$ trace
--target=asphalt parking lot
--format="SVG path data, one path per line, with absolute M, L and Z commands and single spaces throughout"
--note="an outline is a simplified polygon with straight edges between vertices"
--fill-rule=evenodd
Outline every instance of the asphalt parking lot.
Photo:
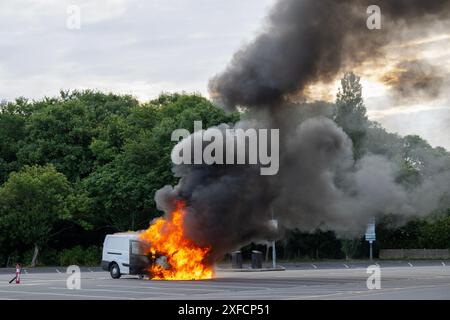
M 186 300 L 228 299 L 232 300 L 259 299 L 390 299 L 450 299 L 450 263 L 438 262 L 429 264 L 403 264 L 381 267 L 381 290 L 368 290 L 366 283 L 369 276 L 363 266 L 345 264 L 338 266 L 317 265 L 309 264 L 309 268 L 291 265 L 284 271 L 252 272 L 242 272 L 218 271 L 215 279 L 202 281 L 158 281 L 140 280 L 136 277 L 123 277 L 117 280 L 111 279 L 108 273 L 93 269 L 82 269 L 81 290 L 68 290 L 65 284 L 68 276 L 63 268 L 29 272 L 22 274 L 21 284 L 8 284 L 13 275 L 4 270 L 0 274 L 0 299 L 100 299 L 104 300 L 117 299 L 133 300 L 138 299 L 179 299 Z

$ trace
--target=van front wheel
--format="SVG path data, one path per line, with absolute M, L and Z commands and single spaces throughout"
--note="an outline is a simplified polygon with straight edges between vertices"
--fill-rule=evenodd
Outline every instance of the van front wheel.
M 110 274 L 113 279 L 119 279 L 121 276 L 120 270 L 118 265 L 116 264 L 118 263 L 113 263 L 110 267 Z

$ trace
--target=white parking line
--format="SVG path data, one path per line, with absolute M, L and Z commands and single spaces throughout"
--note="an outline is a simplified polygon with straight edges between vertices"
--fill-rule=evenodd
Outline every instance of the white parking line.
M 49 283 L 50 282 L 66 282 L 66 279 L 59 280 L 53 279 L 40 279 L 32 280 L 21 278 L 21 284 L 19 285 L 35 284 L 33 283 L 40 284 L 44 285 Z
M 364 297 L 362 296 L 369 297 L 374 295 L 378 295 L 383 294 L 389 292 L 397 292 L 415 290 L 423 290 L 450 286 L 450 284 L 446 284 L 442 285 L 432 285 L 416 286 L 397 288 L 390 288 L 378 290 L 365 291 L 367 293 L 361 292 L 358 295 L 358 297 Z M 344 299 L 348 299 L 353 297 L 354 296 L 350 296 L 346 297 L 341 297 Z
M 151 287 L 131 286 L 124 286 L 106 285 L 95 285 L 98 287 L 102 287 L 121 288 L 130 288 L 135 289 L 140 288 L 152 290 L 157 289 L 162 289 L 173 290 L 173 288 L 169 287 Z M 233 290 L 236 287 L 233 287 L 229 289 L 217 289 L 213 288 L 207 289 L 209 288 L 184 288 L 180 287 L 179 290 L 194 291 L 221 291 L 225 292 Z
M 7 287 L 24 286 L 30 286 L 43 285 L 46 283 L 22 283 L 20 284 L 12 284 L 0 285 L 0 287 Z
M 168 282 L 164 283 L 152 282 L 148 281 L 148 286 L 144 286 L 138 285 L 133 288 L 138 288 L 161 289 L 171 289 L 198 288 L 212 289 L 216 288 L 223 289 L 227 287 L 234 289 L 244 289 L 261 288 L 261 286 L 256 283 L 249 284 L 248 286 L 238 286 L 234 285 L 234 282 L 227 282 L 212 284 L 203 284 L 201 285 L 197 283 L 190 283 L 184 284 L 177 282 Z M 116 285 L 108 285 L 113 288 L 118 286 Z M 161 283 L 163 285 L 157 285 Z
M 108 292 L 119 293 L 125 293 L 144 294 L 149 294 L 148 290 L 145 292 L 133 290 L 134 291 L 126 290 L 119 290 L 99 289 L 79 289 L 81 290 L 76 290 L 77 292 L 90 291 Z M 187 294 L 175 293 L 168 293 L 156 292 L 153 294 L 157 295 L 161 295 L 180 296 L 184 296 Z M 69 290 L 66 288 L 54 287 L 50 287 L 47 289 L 58 290 Z
M 312 265 L 314 269 L 318 269 L 318 267 L 314 264 L 310 264 Z
M 39 292 L 19 291 L 13 291 L 7 290 L 9 291 L 0 291 L 0 293 L 9 293 L 7 294 L 16 293 L 22 294 L 37 295 L 57 296 L 78 297 L 89 298 L 110 299 L 117 299 L 132 300 L 136 300 L 133 298 L 127 298 L 114 296 L 104 296 L 92 295 L 72 294 L 55 293 Z
M 314 299 L 328 297 L 333 296 L 337 296 L 342 295 L 348 293 L 354 293 L 352 292 L 344 291 L 346 292 L 339 292 L 327 294 L 322 294 L 306 296 L 296 296 L 287 298 L 286 300 L 293 300 L 310 299 Z

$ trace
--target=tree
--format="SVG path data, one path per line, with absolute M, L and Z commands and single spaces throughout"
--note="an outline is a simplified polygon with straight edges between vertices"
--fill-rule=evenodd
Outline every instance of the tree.
M 177 94 L 162 94 L 156 99 L 141 104 L 131 96 L 108 94 L 88 90 L 84 91 L 63 92 L 57 97 L 32 101 L 22 98 L 0 104 L 0 261 L 15 253 L 19 256 L 34 249 L 44 261 L 46 252 L 63 250 L 72 246 L 100 245 L 106 233 L 146 228 L 150 220 L 159 215 L 154 200 L 154 193 L 165 185 L 178 183 L 172 172 L 171 152 L 175 143 L 170 140 L 173 129 L 184 128 L 192 132 L 194 120 L 202 120 L 204 128 L 224 123 L 236 123 L 241 114 L 227 114 L 199 95 Z M 396 134 L 389 133 L 378 124 L 367 120 L 359 77 L 350 72 L 344 76 L 335 105 L 316 103 L 303 106 L 290 115 L 290 120 L 296 125 L 307 118 L 320 115 L 334 118 L 353 140 L 356 159 L 366 152 L 385 156 L 398 165 L 397 181 L 405 186 L 414 186 L 436 176 L 443 177 L 450 169 L 450 156 L 444 148 L 433 148 L 418 136 L 401 137 Z M 444 246 L 448 241 L 448 217 L 435 220 L 392 221 L 380 222 L 376 244 L 382 247 L 427 246 Z M 296 230 L 286 233 L 285 255 L 291 257 L 336 258 L 342 256 L 342 249 L 350 258 L 352 250 L 331 231 L 308 232 Z M 358 250 L 365 250 L 365 241 Z
M 0 189 L 0 225 L 1 233 L 8 234 L 8 240 L 19 247 L 29 247 L 34 246 L 34 253 L 31 265 L 35 267 L 37 260 L 40 248 L 46 245 L 50 238 L 62 230 L 54 230 L 57 222 L 70 220 L 74 218 L 70 208 L 70 204 L 77 203 L 77 211 L 81 210 L 79 206 L 81 202 L 80 197 L 76 197 L 73 193 L 72 187 L 64 175 L 56 171 L 55 167 L 51 165 L 45 166 L 25 166 L 21 171 L 12 173 L 7 181 Z
M 201 120 L 205 127 L 238 121 L 238 114 L 228 115 L 205 98 L 197 95 L 173 94 L 163 94 L 159 98 L 132 110 L 124 121 L 117 119 L 108 125 L 91 146 L 97 159 L 103 159 L 104 165 L 99 167 L 82 182 L 89 195 L 93 200 L 94 210 L 99 223 L 105 224 L 118 231 L 123 231 L 147 228 L 150 221 L 159 214 L 154 201 L 154 196 L 157 190 L 168 184 L 173 185 L 177 183 L 172 171 L 171 151 L 176 143 L 171 140 L 171 134 L 175 129 L 184 128 L 193 133 L 194 121 Z
M 353 258 L 357 252 L 361 245 L 361 240 L 359 239 L 351 239 L 347 238 L 345 239 L 341 239 L 341 247 L 344 254 L 345 254 L 346 260 L 349 260 Z
M 31 165 L 36 164 L 43 165 L 51 163 L 72 182 L 88 176 L 95 168 L 95 158 L 92 152 L 102 148 L 100 146 L 90 146 L 101 133 L 108 135 L 108 129 L 112 135 L 115 131 L 114 124 L 120 133 L 120 121 L 117 116 L 124 118 L 130 113 L 131 109 L 137 106 L 138 102 L 130 96 L 121 96 L 90 91 L 79 92 L 74 90 L 73 94 L 62 92 L 60 98 L 51 99 L 38 103 L 40 107 L 33 112 L 26 124 L 26 138 L 17 154 L 19 161 L 24 165 Z M 100 162 L 108 161 L 111 157 L 100 159 Z
M 354 148 L 354 153 L 356 158 L 358 158 L 365 152 L 362 149 L 365 136 L 368 125 L 368 121 L 362 95 L 362 86 L 360 83 L 360 77 L 356 76 L 353 72 L 346 72 L 341 82 L 341 87 L 339 90 L 337 95 L 335 116 L 334 119 L 336 123 L 342 127 L 352 140 Z
M 17 158 L 17 153 L 20 147 L 20 143 L 25 137 L 25 125 L 30 112 L 30 106 L 27 100 L 23 99 L 18 99 L 14 102 L 8 103 L 0 103 L 0 185 L 5 182 L 10 172 L 19 169 L 20 165 Z

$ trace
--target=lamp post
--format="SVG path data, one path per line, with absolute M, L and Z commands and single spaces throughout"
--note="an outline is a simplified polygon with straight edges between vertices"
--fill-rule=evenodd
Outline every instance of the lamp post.
M 272 242 L 272 265 L 275 270 L 276 267 L 276 242 L 274 239 Z M 272 216 L 270 222 L 270 223 L 275 231 L 279 230 L 278 229 L 278 220 L 274 219 L 274 213 L 272 208 Z

